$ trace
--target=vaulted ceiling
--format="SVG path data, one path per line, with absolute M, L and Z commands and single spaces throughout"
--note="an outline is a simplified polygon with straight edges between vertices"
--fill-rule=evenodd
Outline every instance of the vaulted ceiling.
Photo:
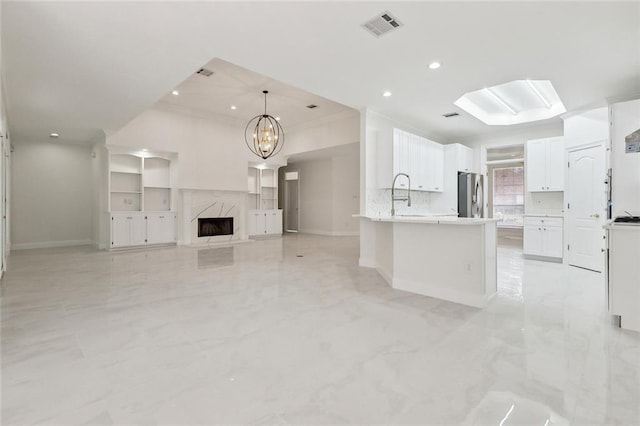
M 2 62 L 10 126 L 14 140 L 42 139 L 57 130 L 69 141 L 87 141 L 101 129 L 115 130 L 166 96 L 204 65 L 218 58 L 326 99 L 357 109 L 369 108 L 450 141 L 497 130 L 458 110 L 452 103 L 465 92 L 522 78 L 551 80 L 569 112 L 613 98 L 625 98 L 640 95 L 640 2 L 338 2 L 8 2 L 2 4 Z M 363 29 L 361 24 L 383 11 L 389 11 L 404 25 L 378 39 Z M 228 97 L 211 96 L 211 103 L 224 102 L 225 109 L 232 100 Z M 453 111 L 460 112 L 460 117 L 447 119 L 441 115 Z M 431 71 L 427 65 L 437 59 L 443 66 Z M 385 89 L 393 92 L 391 97 L 380 96 Z

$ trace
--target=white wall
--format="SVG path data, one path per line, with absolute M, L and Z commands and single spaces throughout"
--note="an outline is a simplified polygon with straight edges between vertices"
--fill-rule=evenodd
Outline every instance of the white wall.
M 349 150 L 339 150 L 341 155 L 291 162 L 279 172 L 282 177 L 286 171 L 299 171 L 299 231 L 305 233 L 340 236 L 347 235 L 357 235 L 359 231 L 359 221 L 351 216 L 358 213 L 359 205 L 360 172 L 359 167 L 359 144 L 354 144 Z M 284 189 L 284 182 L 282 178 L 279 186 Z M 283 198 L 280 205 L 284 205 Z
M 244 126 L 230 120 L 224 121 L 218 118 L 202 117 L 185 112 L 174 110 L 160 106 L 145 111 L 118 131 L 107 136 L 107 144 L 137 149 L 144 149 L 179 153 L 178 188 L 238 191 L 247 192 L 247 162 L 259 159 L 248 150 L 244 140 Z
M 358 112 L 354 110 L 293 128 L 289 129 L 285 129 L 285 144 L 280 155 L 286 157 L 297 154 L 307 152 L 343 145 L 360 142 L 360 131 L 359 124 L 360 116 Z
M 628 102 L 618 103 L 611 106 L 611 116 L 612 120 L 611 131 L 611 164 L 613 176 L 612 183 L 612 213 L 613 217 L 626 215 L 625 210 L 635 215 L 640 215 L 640 153 L 625 153 L 625 137 L 640 128 L 640 99 Z
M 91 244 L 93 235 L 92 222 L 92 188 L 91 147 L 52 142 L 21 142 L 16 144 L 12 159 L 12 179 L 11 184 L 12 200 L 11 213 L 13 218 L 11 223 L 12 249 L 48 247 L 84 244 Z
M 577 146 L 605 140 L 609 141 L 609 113 L 607 107 L 602 107 L 574 114 L 564 119 L 564 126 L 565 148 L 571 148 Z

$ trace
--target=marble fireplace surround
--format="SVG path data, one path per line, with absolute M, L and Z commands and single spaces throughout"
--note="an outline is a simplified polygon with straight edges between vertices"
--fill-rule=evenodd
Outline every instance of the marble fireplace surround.
M 237 191 L 198 190 L 194 189 L 181 189 L 182 213 L 182 245 L 196 245 L 219 244 L 247 240 L 246 223 L 246 193 Z M 198 218 L 220 218 L 222 217 L 233 217 L 234 227 L 233 234 L 208 237 L 198 237 Z

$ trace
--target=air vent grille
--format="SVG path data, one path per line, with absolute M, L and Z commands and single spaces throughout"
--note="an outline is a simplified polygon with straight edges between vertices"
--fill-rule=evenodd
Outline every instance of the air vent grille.
M 443 117 L 448 118 L 456 117 L 460 115 L 460 114 L 456 112 L 453 112 L 449 113 L 443 114 Z
M 205 68 L 201 68 L 195 73 L 201 75 L 202 75 L 206 77 L 210 77 L 214 72 L 210 70 Z
M 377 16 L 366 22 L 362 26 L 368 31 L 376 37 L 380 37 L 390 31 L 398 28 L 402 26 L 402 23 L 400 22 L 393 16 L 388 12 L 383 12 Z
M 314 109 L 318 107 L 318 106 L 314 104 L 310 104 L 310 105 L 305 106 L 310 109 Z

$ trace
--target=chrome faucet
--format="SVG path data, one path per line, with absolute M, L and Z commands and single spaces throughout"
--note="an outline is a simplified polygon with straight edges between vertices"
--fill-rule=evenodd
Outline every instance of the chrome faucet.
M 407 206 L 411 208 L 411 194 L 410 196 L 411 191 L 410 178 L 408 174 L 404 173 L 399 173 L 395 175 L 392 184 L 391 193 L 392 199 L 392 203 L 391 216 L 395 216 L 395 201 L 407 201 Z M 406 197 L 395 197 L 395 185 L 396 181 L 399 176 L 405 176 L 408 180 L 408 192 Z

